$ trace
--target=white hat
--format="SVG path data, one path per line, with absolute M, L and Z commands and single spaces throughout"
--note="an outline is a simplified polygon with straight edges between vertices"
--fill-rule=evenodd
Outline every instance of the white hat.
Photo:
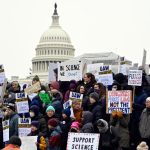
M 137 150 L 148 150 L 148 146 L 147 146 L 146 142 L 142 142 L 138 145 Z
M 150 101 L 150 97 L 147 97 L 146 101 Z

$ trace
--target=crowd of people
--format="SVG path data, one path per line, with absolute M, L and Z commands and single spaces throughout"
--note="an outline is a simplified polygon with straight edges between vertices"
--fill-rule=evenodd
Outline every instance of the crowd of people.
M 143 70 L 142 86 L 136 86 L 133 98 L 132 113 L 130 114 L 124 114 L 120 111 L 113 111 L 112 114 L 106 114 L 106 104 L 107 90 L 129 90 L 133 91 L 133 87 L 128 85 L 128 77 L 120 73 L 113 75 L 114 83 L 110 86 L 106 87 L 101 83 L 97 83 L 93 74 L 89 73 L 85 73 L 83 80 L 78 82 L 73 80 L 69 82 L 53 81 L 47 86 L 41 85 L 41 90 L 34 93 L 34 97 L 28 96 L 29 109 L 29 113 L 23 114 L 19 114 L 17 113 L 15 104 L 16 100 L 15 94 L 23 92 L 27 87 L 26 83 L 22 90 L 18 82 L 14 80 L 12 83 L 8 83 L 6 89 L 4 97 L 0 102 L 0 108 L 3 113 L 3 116 L 0 120 L 0 149 L 8 150 L 14 147 L 14 150 L 18 150 L 21 145 L 21 142 L 18 137 L 18 118 L 23 117 L 22 115 L 24 115 L 31 118 L 31 133 L 28 134 L 28 136 L 38 136 L 37 140 L 35 144 L 37 145 L 37 150 L 66 150 L 68 137 L 68 132 L 83 133 L 95 133 L 100 134 L 99 147 L 100 150 L 148 150 L 148 147 L 150 147 L 150 88 L 149 77 Z M 70 92 L 77 92 L 83 95 L 82 106 L 77 101 L 73 101 L 72 105 L 73 109 L 73 117 L 71 114 L 71 107 L 64 109 L 63 104 L 69 100 Z M 9 135 L 10 139 L 8 143 L 3 143 L 3 136 L 2 121 L 9 119 Z M 42 93 L 47 93 L 52 101 L 49 103 L 44 103 L 41 100 L 39 94 Z M 32 84 L 34 84 L 41 81 L 36 75 L 33 79 Z

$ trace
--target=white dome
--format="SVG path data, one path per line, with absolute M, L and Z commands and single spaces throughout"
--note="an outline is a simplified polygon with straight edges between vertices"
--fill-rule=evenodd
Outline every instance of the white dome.
M 47 42 L 49 43 L 50 41 L 50 43 L 53 42 L 60 42 L 71 43 L 71 41 L 69 35 L 59 26 L 55 27 L 51 26 L 48 30 L 43 33 L 40 39 L 39 45 L 40 44 Z

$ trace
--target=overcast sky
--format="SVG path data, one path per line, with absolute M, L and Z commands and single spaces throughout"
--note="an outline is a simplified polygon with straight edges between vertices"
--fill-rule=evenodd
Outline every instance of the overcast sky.
M 57 2 L 58 6 L 58 13 L 60 17 L 60 24 L 64 30 L 68 33 L 74 46 L 76 50 L 75 54 L 76 56 L 84 53 L 111 52 L 115 52 L 121 56 L 125 56 L 126 58 L 135 62 L 142 63 L 143 47 L 147 50 L 148 54 L 147 59 L 147 63 L 150 63 L 150 0 L 0 0 L 0 64 L 4 64 L 6 72 L 7 77 L 18 75 L 22 77 L 29 75 L 29 68 L 31 68 L 31 61 L 35 54 L 35 49 L 38 43 L 43 32 L 48 29 L 51 24 L 51 17 L 53 13 L 54 7 L 54 3 Z

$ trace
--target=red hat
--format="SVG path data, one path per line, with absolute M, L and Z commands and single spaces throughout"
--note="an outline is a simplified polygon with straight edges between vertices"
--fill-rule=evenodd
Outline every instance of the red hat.
M 53 118 L 48 121 L 48 125 L 53 126 L 51 127 L 56 127 L 58 124 L 58 120 L 54 118 Z

